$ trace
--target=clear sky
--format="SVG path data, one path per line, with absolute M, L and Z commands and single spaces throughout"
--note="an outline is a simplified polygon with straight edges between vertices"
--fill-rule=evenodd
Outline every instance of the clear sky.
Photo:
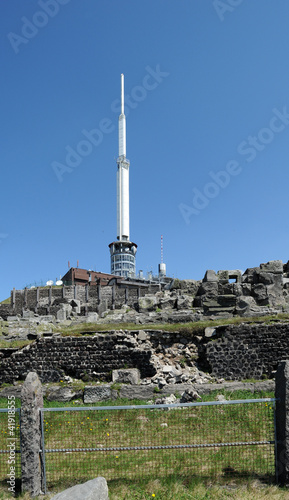
M 160 258 L 160 238 L 164 236 L 164 257 L 169 275 L 181 278 L 201 279 L 207 269 L 246 269 L 274 259 L 289 260 L 288 208 L 289 122 L 289 2 L 284 0 L 1 0 L 0 5 L 1 62 L 1 135 L 0 300 L 7 298 L 11 289 L 60 277 L 79 260 L 80 267 L 110 272 L 109 245 L 116 237 L 116 187 L 117 127 L 119 111 L 120 74 L 125 73 L 127 129 L 127 156 L 130 160 L 130 185 L 131 239 L 138 244 L 137 270 L 156 271 Z

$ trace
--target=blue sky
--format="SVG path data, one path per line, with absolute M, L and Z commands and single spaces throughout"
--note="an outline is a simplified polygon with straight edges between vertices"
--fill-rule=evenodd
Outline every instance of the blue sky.
M 181 278 L 201 279 L 207 269 L 245 269 L 269 260 L 289 258 L 288 207 L 289 98 L 288 31 L 289 8 L 288 0 L 108 0 L 10 0 L 0 2 L 1 61 L 1 136 L 0 299 L 6 299 L 13 287 L 19 289 L 30 283 L 57 279 L 67 271 L 68 263 L 105 272 L 110 272 L 108 244 L 116 238 L 116 187 L 117 127 L 119 110 L 120 74 L 125 73 L 127 128 L 127 155 L 131 162 L 130 181 L 131 239 L 138 244 L 137 269 L 156 271 L 160 258 L 160 238 L 164 236 L 164 257 L 169 275 Z M 92 131 L 92 140 L 87 142 L 87 135 Z

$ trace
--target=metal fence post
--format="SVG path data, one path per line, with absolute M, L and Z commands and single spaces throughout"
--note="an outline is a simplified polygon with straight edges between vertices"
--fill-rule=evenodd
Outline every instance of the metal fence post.
M 27 376 L 22 388 L 21 395 L 21 459 L 22 481 L 22 492 L 29 492 L 31 496 L 36 496 L 42 493 L 42 479 L 40 455 L 41 443 L 40 415 L 39 408 L 43 408 L 43 399 L 41 383 L 36 372 L 30 372 Z
M 284 486 L 289 486 L 289 360 L 279 362 L 276 374 L 276 379 L 275 396 L 277 400 L 276 403 L 276 477 L 278 483 Z

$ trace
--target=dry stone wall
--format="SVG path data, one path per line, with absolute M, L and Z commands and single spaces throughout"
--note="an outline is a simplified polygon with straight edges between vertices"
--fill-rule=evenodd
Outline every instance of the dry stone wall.
M 66 377 L 96 382 L 111 382 L 113 370 L 136 368 L 140 371 L 142 385 L 153 383 L 162 388 L 167 385 L 187 383 L 191 384 L 210 382 L 217 379 L 235 380 L 272 378 L 281 359 L 289 359 L 289 323 L 261 324 L 245 324 L 237 325 L 230 325 L 198 331 L 198 335 L 165 332 L 160 330 L 111 331 L 86 335 L 82 337 L 63 337 L 58 334 L 41 338 L 21 349 L 0 349 L 0 382 L 12 383 L 18 380 L 24 380 L 29 371 L 36 371 L 42 382 L 58 382 Z
M 218 378 L 222 378 L 230 380 L 259 379 L 263 377 L 267 377 L 272 378 L 277 370 L 278 363 L 283 359 L 289 359 L 289 323 L 275 323 L 273 324 L 242 324 L 237 326 L 233 325 L 222 326 L 215 329 L 206 347 L 206 358 L 212 374 Z

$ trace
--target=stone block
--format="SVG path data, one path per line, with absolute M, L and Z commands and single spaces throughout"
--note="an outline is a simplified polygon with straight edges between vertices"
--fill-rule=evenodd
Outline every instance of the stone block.
M 156 308 L 157 304 L 157 300 L 155 296 L 156 295 L 147 295 L 144 297 L 140 297 L 138 300 L 138 306 L 139 312 L 143 312 L 154 311 Z
M 76 299 L 73 299 L 70 303 L 70 304 L 72 307 L 73 311 L 77 313 L 78 314 L 82 313 L 81 312 L 81 301 Z
M 212 327 L 206 327 L 205 330 L 205 337 L 209 338 L 215 336 L 216 334 L 216 328 Z
M 48 401 L 54 401 L 65 402 L 70 401 L 78 396 L 76 392 L 69 388 L 65 387 L 52 387 L 47 391 L 46 396 L 46 397 Z
M 253 285 L 252 289 L 253 295 L 254 296 L 256 300 L 258 305 L 269 305 L 269 301 L 267 291 L 267 286 L 261 283 L 259 284 Z
M 190 296 L 179 296 L 178 298 L 177 296 L 176 307 L 177 305 L 177 310 L 180 310 L 192 308 L 193 305 L 194 297 Z
M 218 293 L 218 283 L 216 282 L 203 282 L 199 287 L 197 295 L 206 295 L 207 298 L 212 298 L 217 297 Z
M 45 316 L 41 316 L 39 317 L 39 321 L 42 323 L 53 323 L 55 319 L 55 316 L 51 315 L 47 315 Z
M 273 273 L 282 273 L 283 275 L 283 264 L 282 260 L 277 260 L 273 261 L 270 261 L 266 263 L 261 264 L 260 267 L 261 270 L 266 272 Z
M 138 334 L 137 339 L 141 341 L 146 341 L 148 339 L 148 335 L 145 331 L 141 330 L 140 330 Z
M 112 394 L 111 392 L 111 388 L 109 384 L 103 384 L 105 385 L 88 386 L 84 388 L 84 403 L 92 403 L 106 400 L 111 399 Z
M 87 323 L 94 323 L 98 321 L 99 317 L 98 313 L 96 312 L 89 312 L 87 317 L 86 320 Z
M 203 282 L 216 282 L 218 281 L 218 277 L 215 271 L 213 270 L 207 270 L 204 277 Z
M 29 319 L 34 318 L 34 312 L 29 310 L 24 310 L 26 311 L 23 311 L 22 315 L 23 319 Z
M 139 384 L 140 380 L 140 373 L 138 369 L 134 368 L 129 368 L 131 369 L 123 369 L 113 370 L 112 373 L 112 381 L 114 382 L 128 384 L 135 385 Z
M 159 302 L 159 307 L 162 309 L 170 309 L 174 308 L 176 303 L 176 298 L 174 297 L 166 296 L 162 298 L 161 298 Z
M 65 309 L 61 309 L 57 311 L 57 313 L 56 317 L 58 321 L 63 321 L 67 319 L 67 313 Z
M 109 500 L 108 491 L 108 487 L 105 478 L 101 477 L 97 477 L 97 478 L 90 480 L 85 483 L 78 485 L 72 487 L 62 492 L 57 494 L 50 499 L 53 500 Z

